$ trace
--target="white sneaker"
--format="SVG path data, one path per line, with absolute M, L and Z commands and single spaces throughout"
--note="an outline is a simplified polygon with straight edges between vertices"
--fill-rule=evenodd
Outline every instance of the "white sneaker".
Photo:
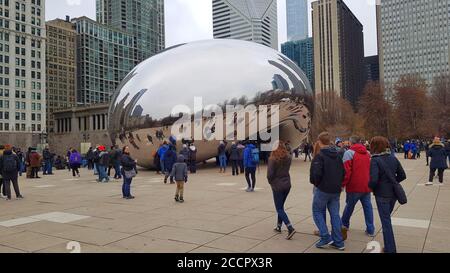
M 253 190 L 250 188 L 248 188 L 247 187 L 246 192 L 251 192 Z
M 428 182 L 424 185 L 428 186 L 432 186 L 433 184 L 433 182 Z

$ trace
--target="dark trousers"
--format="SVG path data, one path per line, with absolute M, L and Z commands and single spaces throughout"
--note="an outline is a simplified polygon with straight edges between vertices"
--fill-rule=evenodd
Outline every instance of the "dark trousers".
M 232 173 L 233 177 L 235 175 L 239 175 L 239 160 L 231 160 L 232 169 Z
M 94 164 L 92 160 L 88 160 L 88 170 L 93 170 L 94 166 Z
M 285 211 L 284 206 L 288 196 L 290 192 L 290 188 L 289 190 L 283 191 L 273 191 L 274 202 L 278 217 L 277 224 L 278 227 L 281 227 L 283 223 L 288 227 L 290 227 L 291 223 Z
M 6 198 L 11 199 L 11 190 L 10 186 L 11 182 L 12 182 L 14 190 L 16 194 L 16 197 L 20 197 L 21 196 L 18 183 L 18 177 L 16 176 L 12 176 L 14 177 L 4 177 L 3 180 L 4 194 L 8 197 Z
M 404 154 L 404 158 L 407 159 L 408 159 L 409 151 L 405 151 Z
M 123 184 L 122 189 L 123 197 L 131 197 L 131 188 L 132 178 L 126 178 L 124 174 L 123 179 Z
M 254 168 L 246 168 L 245 171 L 246 180 L 249 188 L 254 189 L 255 189 L 256 183 L 256 167 L 252 167 Z
M 197 172 L 197 168 L 196 161 L 191 160 L 189 163 L 189 168 L 191 173 L 195 173 Z
M 31 170 L 31 178 L 38 178 L 39 168 L 40 167 L 32 167 Z
M 426 158 L 427 166 L 429 166 L 429 157 L 427 152 Z
M 429 182 L 433 182 L 436 172 L 437 169 L 438 172 L 439 182 L 442 183 L 443 183 L 443 178 L 445 169 L 442 169 L 430 168 L 430 171 Z
M 115 173 L 114 178 L 117 179 L 121 179 L 122 177 L 120 167 L 120 162 L 118 161 L 114 163 L 114 167 Z
M 308 151 L 308 153 L 305 153 L 305 163 L 307 160 L 308 157 L 310 161 L 312 161 L 311 156 L 311 155 Z
M 391 215 L 395 206 L 396 200 L 395 198 L 388 198 L 376 197 L 377 206 L 382 226 L 384 243 L 384 247 L 385 253 L 397 253 L 396 245 L 391 219 Z
M 72 167 L 72 171 L 73 177 L 75 177 L 80 174 L 79 170 L 79 166 L 77 166 L 73 165 Z
M 241 158 L 239 161 L 240 174 L 241 173 L 245 173 L 244 162 Z

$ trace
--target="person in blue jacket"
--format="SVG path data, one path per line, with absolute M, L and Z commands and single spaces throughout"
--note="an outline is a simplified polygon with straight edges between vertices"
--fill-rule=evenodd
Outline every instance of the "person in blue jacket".
M 429 182 L 426 183 L 427 186 L 433 185 L 433 180 L 435 176 L 436 172 L 437 169 L 438 172 L 439 181 L 442 185 L 443 181 L 444 177 L 444 171 L 449 168 L 448 167 L 446 158 L 447 156 L 444 145 L 440 140 L 439 138 L 435 138 L 433 142 L 430 146 L 428 153 L 428 155 L 431 159 L 430 168 Z
M 410 144 L 409 140 L 405 142 L 404 147 L 404 158 L 407 159 L 408 159 L 408 155 L 411 148 L 411 144 Z
M 172 145 L 170 145 L 167 151 L 164 155 L 163 164 L 165 168 L 165 176 L 164 183 L 166 184 L 168 179 L 171 174 L 173 166 L 177 161 L 177 158 L 176 147 Z M 171 178 L 171 184 L 175 183 L 173 182 L 172 181 L 172 176 Z
M 248 185 L 247 192 L 254 192 L 256 184 L 256 170 L 259 163 L 259 151 L 254 144 L 248 144 L 245 149 L 244 152 L 244 164 L 245 174 L 246 180 Z
M 412 154 L 412 159 L 414 159 L 415 160 L 417 155 L 418 149 L 417 145 L 414 140 L 410 145 L 410 149 Z
M 164 175 L 165 172 L 164 161 L 164 156 L 168 149 L 169 149 L 169 144 L 168 146 L 167 141 L 164 141 L 160 148 L 158 149 L 157 153 L 160 160 L 160 165 L 161 171 Z

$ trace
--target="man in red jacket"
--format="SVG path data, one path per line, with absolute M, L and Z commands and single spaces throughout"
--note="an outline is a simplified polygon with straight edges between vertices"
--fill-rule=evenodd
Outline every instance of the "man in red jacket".
M 367 229 L 366 230 L 366 234 L 371 237 L 374 237 L 375 232 L 373 212 L 373 208 L 371 202 L 371 191 L 369 187 L 370 175 L 370 169 L 371 157 L 365 146 L 361 144 L 361 138 L 357 136 L 350 137 L 351 148 L 345 152 L 343 159 L 345 170 L 345 178 L 342 186 L 345 188 L 347 193 L 346 202 L 346 206 L 343 214 L 342 221 L 343 226 L 342 231 L 345 240 L 347 237 L 347 233 L 350 227 L 350 219 L 358 202 L 361 202 L 364 212 L 365 220 Z

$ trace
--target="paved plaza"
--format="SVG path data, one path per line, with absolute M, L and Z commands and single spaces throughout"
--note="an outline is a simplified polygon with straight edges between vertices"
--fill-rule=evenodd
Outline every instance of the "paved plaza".
M 265 177 L 267 168 L 263 165 L 257 174 L 258 184 L 256 193 L 246 193 L 244 176 L 232 177 L 230 168 L 227 174 L 221 174 L 213 167 L 202 167 L 197 175 L 191 175 L 185 191 L 185 204 L 174 203 L 175 185 L 163 185 L 163 177 L 152 172 L 142 170 L 133 182 L 132 194 L 136 196 L 136 200 L 123 200 L 121 193 L 122 181 L 116 181 L 106 184 L 97 183 L 90 171 L 82 170 L 82 177 L 74 179 L 68 171 L 57 171 L 55 175 L 37 180 L 20 179 L 20 184 L 25 200 L 0 201 L 0 252 L 20 252 L 69 253 L 68 243 L 74 241 L 80 243 L 82 253 L 121 253 L 125 252 L 142 253 L 231 253 L 235 252 L 264 253 L 327 253 L 335 251 L 316 249 L 314 245 L 318 238 L 313 235 L 315 227 L 311 214 L 311 207 L 313 186 L 309 182 L 309 164 L 295 159 L 291 172 L 293 187 L 287 203 L 287 211 L 298 232 L 290 242 L 285 240 L 286 232 L 280 235 L 273 232 L 276 220 L 271 190 Z M 425 186 L 429 172 L 423 160 L 413 161 L 401 161 L 409 178 L 403 184 L 409 196 L 409 204 L 395 209 L 393 221 L 399 253 L 431 253 L 450 252 L 450 172 L 446 173 L 444 185 Z M 359 204 L 354 214 L 345 253 L 356 253 L 369 252 L 366 245 L 373 240 L 366 236 L 362 209 Z M 375 211 L 377 234 L 374 240 L 382 242 L 381 224 Z

